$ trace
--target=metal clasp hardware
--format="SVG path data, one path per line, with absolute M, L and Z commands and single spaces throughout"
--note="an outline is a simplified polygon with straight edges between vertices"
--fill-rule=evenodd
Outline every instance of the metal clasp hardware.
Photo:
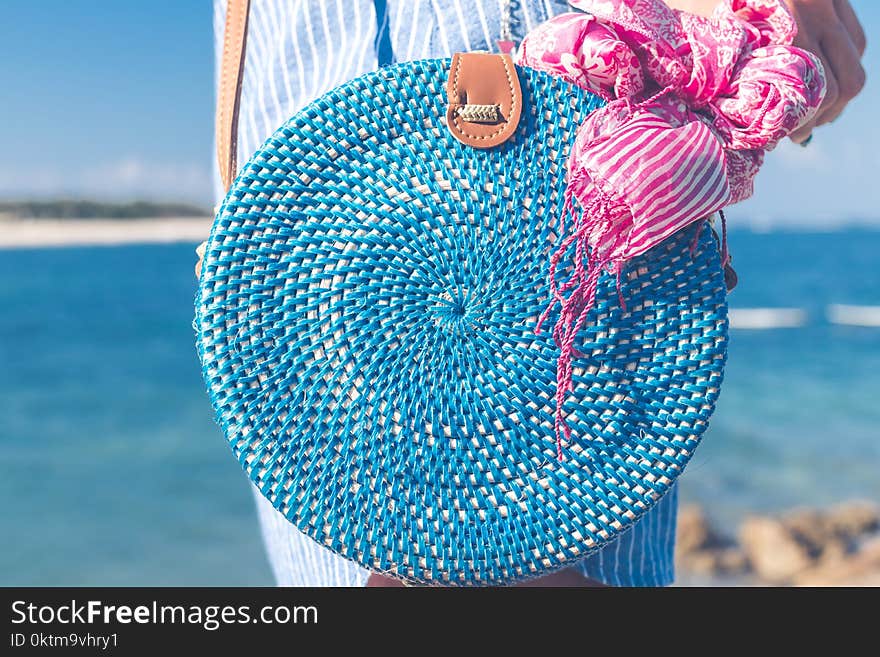
M 500 112 L 500 108 L 498 104 L 468 104 L 460 106 L 457 110 L 458 116 L 464 121 L 472 123 L 482 123 L 486 124 L 497 123 L 502 120 Z

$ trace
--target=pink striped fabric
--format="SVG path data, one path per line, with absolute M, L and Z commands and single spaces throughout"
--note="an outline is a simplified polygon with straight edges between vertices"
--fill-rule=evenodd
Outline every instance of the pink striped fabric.
M 575 339 L 594 302 L 596 285 L 602 270 L 619 275 L 624 264 L 684 227 L 752 194 L 754 179 L 765 152 L 812 117 L 824 99 L 825 83 L 822 66 L 812 54 L 791 46 L 797 27 L 781 0 L 724 0 L 710 19 L 670 9 L 662 0 L 571 0 L 572 5 L 587 12 L 557 15 L 528 34 L 517 52 L 518 63 L 548 71 L 604 97 L 609 103 L 589 116 L 579 130 L 569 159 L 566 209 L 573 223 L 550 260 L 551 301 L 539 320 L 537 332 L 557 302 L 562 308 L 552 336 L 561 350 L 557 364 L 556 435 L 561 459 L 561 436 L 571 437 L 561 409 L 570 389 Z M 569 279 L 560 285 L 556 279 L 558 265 L 574 244 L 574 266 Z
M 607 199 L 618 198 L 628 199 L 628 207 L 624 219 L 629 225 L 606 231 L 604 222 L 597 222 L 587 234 L 591 247 L 605 259 L 630 258 L 641 254 L 697 217 L 707 216 L 728 203 L 730 194 L 721 145 L 704 122 L 681 119 L 664 110 L 663 100 L 657 100 L 630 113 L 624 101 L 615 101 L 626 118 L 618 125 L 612 127 L 607 120 L 602 126 L 603 135 L 593 136 L 589 130 L 579 132 L 572 156 L 578 163 L 578 168 L 573 170 L 569 183 L 574 192 L 580 189 L 599 190 Z

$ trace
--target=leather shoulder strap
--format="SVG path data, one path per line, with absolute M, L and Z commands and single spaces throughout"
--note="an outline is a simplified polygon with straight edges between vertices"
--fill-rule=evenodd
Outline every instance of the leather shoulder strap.
M 215 121 L 218 166 L 224 190 L 228 191 L 237 172 L 237 137 L 239 104 L 246 52 L 247 28 L 250 0 L 227 0 L 223 45 Z

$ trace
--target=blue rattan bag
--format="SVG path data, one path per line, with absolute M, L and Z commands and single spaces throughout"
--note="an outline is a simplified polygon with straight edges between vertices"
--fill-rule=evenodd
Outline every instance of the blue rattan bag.
M 317 99 L 282 126 L 244 166 L 217 215 L 207 247 L 196 304 L 197 344 L 211 401 L 234 454 L 255 485 L 295 526 L 324 546 L 367 567 L 413 581 L 460 585 L 510 582 L 538 575 L 585 556 L 626 530 L 667 491 L 693 454 L 715 406 L 728 346 L 725 279 L 713 233 L 694 224 L 628 264 L 620 279 L 621 305 L 614 275 L 600 279 L 594 306 L 576 344 L 573 387 L 563 410 L 574 433 L 558 459 L 554 431 L 557 348 L 549 331 L 535 332 L 536 321 L 547 305 L 547 264 L 557 242 L 554 223 L 563 213 L 566 161 L 578 124 L 604 101 L 558 78 L 529 69 L 518 69 L 523 108 L 515 135 L 498 147 L 477 150 L 460 143 L 446 127 L 448 59 L 399 64 L 363 76 Z

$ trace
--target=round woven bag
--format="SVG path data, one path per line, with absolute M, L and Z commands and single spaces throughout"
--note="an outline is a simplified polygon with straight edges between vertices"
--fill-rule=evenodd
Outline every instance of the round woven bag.
M 621 305 L 614 275 L 600 279 L 595 305 L 576 343 L 573 389 L 563 409 L 573 433 L 558 459 L 554 431 L 557 348 L 548 329 L 536 335 L 535 324 L 548 302 L 548 261 L 558 242 L 555 227 L 563 213 L 566 161 L 578 124 L 603 101 L 547 73 L 517 68 L 524 98 L 517 132 L 502 146 L 480 151 L 457 142 L 445 126 L 448 60 L 425 60 L 385 68 L 354 80 L 308 105 L 275 133 L 244 167 L 217 215 L 207 247 L 196 304 L 197 344 L 211 401 L 236 458 L 263 495 L 298 528 L 320 544 L 367 567 L 408 580 L 441 584 L 498 584 L 533 577 L 583 557 L 624 532 L 666 492 L 689 460 L 713 411 L 722 378 L 727 342 L 726 289 L 713 232 L 694 224 L 628 264 L 620 279 Z

